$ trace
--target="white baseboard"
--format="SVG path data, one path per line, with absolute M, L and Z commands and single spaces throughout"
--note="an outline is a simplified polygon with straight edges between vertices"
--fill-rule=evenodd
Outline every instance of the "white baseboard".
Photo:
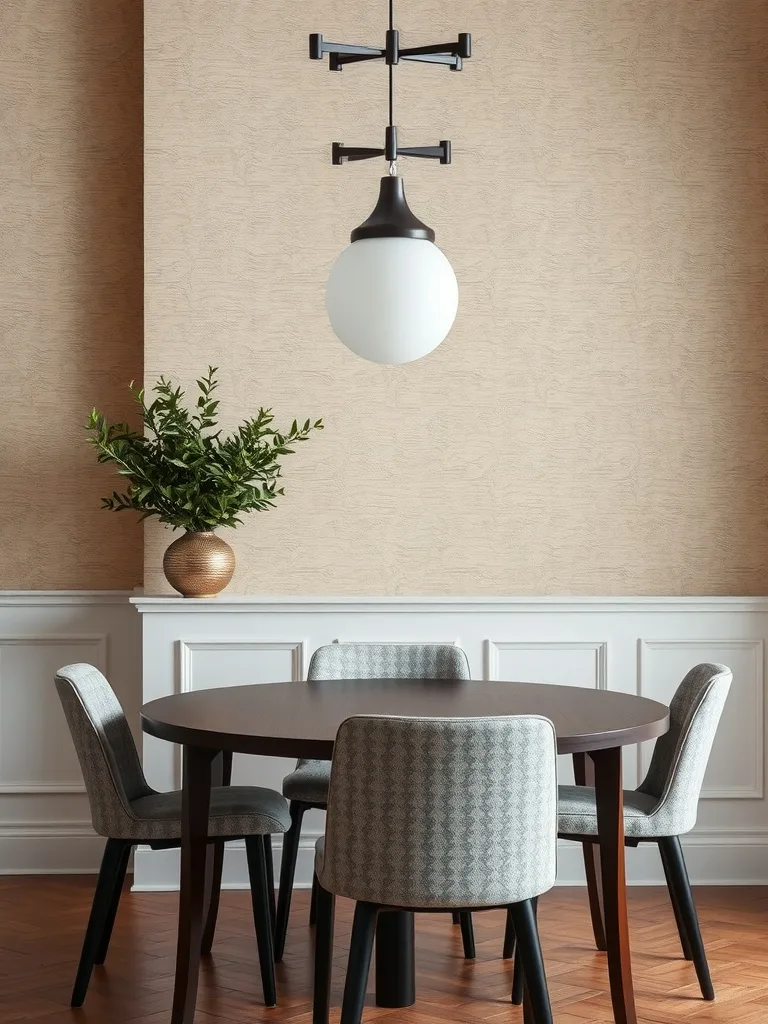
M 768 832 L 743 833 L 734 831 L 715 830 L 707 833 L 693 833 L 682 840 L 691 881 L 698 885 L 768 885 Z M 155 851 L 142 847 L 136 852 L 133 891 L 176 891 L 179 885 L 179 851 Z M 628 884 L 634 886 L 656 886 L 665 884 L 657 848 L 652 845 L 642 845 L 635 849 L 627 848 L 626 859 Z M 561 840 L 558 849 L 558 886 L 581 886 L 585 884 L 582 855 L 579 844 Z M 248 889 L 248 876 L 243 843 L 232 843 L 227 846 L 222 887 L 229 889 Z M 294 888 L 307 890 L 311 885 L 315 844 L 319 833 L 302 834 Z M 279 878 L 282 842 L 278 836 L 273 841 L 275 877 Z
M 179 887 L 179 850 L 153 851 L 147 847 L 139 847 L 135 853 L 133 891 L 176 891 Z M 222 885 L 226 889 L 249 889 L 247 865 L 243 841 L 227 843 Z M 307 831 L 302 834 L 297 861 L 295 888 L 311 888 L 316 840 L 321 833 Z M 282 838 L 275 835 L 272 840 L 273 855 L 276 884 L 280 873 L 282 849 Z
M 0 874 L 14 875 L 35 874 L 88 874 L 96 872 L 102 856 L 105 840 L 93 831 L 90 822 L 40 822 L 36 823 L 16 822 L 3 822 L 0 826 Z
M 709 832 L 693 833 L 681 839 L 692 884 L 709 886 L 768 885 L 768 833 L 759 831 L 752 834 L 723 830 L 716 830 Z M 653 844 L 643 844 L 635 848 L 626 848 L 627 883 L 632 886 L 657 886 L 666 884 L 657 847 Z M 579 844 L 561 840 L 558 851 L 558 885 L 585 885 L 582 852 Z

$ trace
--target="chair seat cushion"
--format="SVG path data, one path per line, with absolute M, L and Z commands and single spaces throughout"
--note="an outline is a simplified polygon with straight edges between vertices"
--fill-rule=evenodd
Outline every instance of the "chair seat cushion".
M 560 834 L 585 835 L 597 835 L 597 816 L 595 790 L 591 787 L 560 785 L 559 790 L 558 815 L 558 830 Z M 660 824 L 653 814 L 659 803 L 656 797 L 634 791 L 625 791 L 623 800 L 624 814 L 624 827 L 626 836 L 651 838 L 659 836 Z
M 286 800 L 274 790 L 247 786 L 233 786 L 212 788 L 208 835 L 217 837 L 260 835 L 285 832 L 290 826 L 290 816 Z M 164 793 L 155 793 L 131 801 L 131 810 L 137 819 L 137 838 L 152 841 L 174 840 L 181 837 L 182 791 Z
M 282 787 L 284 796 L 288 799 L 323 806 L 327 804 L 330 781 L 331 767 L 331 761 L 299 759 L 295 770 L 284 778 Z

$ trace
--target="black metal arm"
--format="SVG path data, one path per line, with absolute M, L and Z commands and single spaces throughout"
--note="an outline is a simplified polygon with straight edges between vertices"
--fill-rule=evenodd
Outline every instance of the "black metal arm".
M 309 37 L 309 53 L 310 59 L 321 60 L 325 54 L 346 55 L 357 55 L 364 56 L 368 59 L 374 59 L 383 57 L 385 51 L 382 49 L 352 44 L 326 42 L 321 34 L 313 33 Z
M 393 4 L 390 0 L 390 27 L 386 32 L 384 48 L 326 41 L 320 33 L 312 33 L 309 37 L 309 57 L 314 60 L 320 60 L 327 55 L 330 70 L 341 71 L 344 65 L 382 59 L 389 69 L 389 119 L 383 148 L 346 146 L 340 143 L 332 143 L 332 163 L 337 166 L 349 161 L 359 161 L 383 156 L 390 164 L 390 173 L 394 173 L 394 162 L 402 155 L 425 159 L 437 159 L 443 165 L 451 164 L 451 144 L 449 140 L 441 140 L 437 146 L 398 147 L 394 113 L 393 67 L 401 61 L 408 61 L 444 65 L 455 71 L 463 70 L 463 61 L 472 56 L 471 37 L 469 33 L 460 33 L 456 41 L 400 49 L 398 30 L 393 27 Z
M 461 32 L 455 42 L 400 49 L 398 31 L 393 29 L 387 32 L 387 41 L 385 47 L 380 48 L 351 44 L 327 42 L 320 33 L 312 33 L 309 37 L 309 55 L 311 59 L 320 60 L 327 54 L 329 59 L 329 69 L 339 71 L 346 64 L 382 59 L 390 66 L 397 64 L 402 59 L 410 61 L 448 65 L 453 70 L 462 70 L 463 60 L 471 57 L 471 34 Z
M 385 156 L 389 160 L 395 160 L 402 156 L 408 156 L 426 159 L 438 159 L 442 165 L 451 164 L 451 145 L 450 140 L 441 140 L 437 146 L 412 147 L 397 147 L 394 151 L 394 155 L 385 148 L 357 147 L 351 147 L 338 143 L 332 143 L 332 163 L 337 166 L 349 161 L 358 161 Z

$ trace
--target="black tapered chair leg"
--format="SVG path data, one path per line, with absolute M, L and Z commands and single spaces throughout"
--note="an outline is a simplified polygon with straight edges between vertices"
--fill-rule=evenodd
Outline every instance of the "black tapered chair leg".
M 274 931 L 276 916 L 276 905 L 274 879 L 274 866 L 271 835 L 266 834 L 263 838 L 265 854 L 268 896 L 273 933 Z
M 315 926 L 317 917 L 317 895 L 318 883 L 317 876 L 313 873 L 313 877 L 312 881 L 310 907 L 309 920 L 310 927 Z
M 523 965 L 518 946 L 514 959 L 511 1002 L 515 1005 L 522 1005 L 524 1002 L 525 986 Z
M 71 1006 L 76 1007 L 82 1006 L 86 995 L 94 962 L 103 947 L 113 909 L 115 913 L 124 876 L 125 851 L 126 845 L 130 853 L 131 844 L 125 840 L 107 839 L 97 882 L 75 981 L 71 997 Z
M 284 833 L 275 927 L 274 950 L 275 960 L 279 962 L 283 959 L 289 917 L 302 822 L 307 805 L 299 801 L 290 801 L 291 827 Z
M 514 954 L 514 960 L 511 1002 L 515 1005 L 523 1005 L 525 1001 L 525 985 L 523 965 L 519 950 L 517 946 L 512 913 L 508 907 L 507 914 L 507 924 L 505 932 L 505 956 L 508 949 L 510 959 Z M 537 911 L 537 899 L 533 899 L 532 903 L 535 915 Z
M 472 916 L 471 912 L 463 911 L 459 915 L 464 955 L 465 959 L 475 959 L 476 955 L 474 933 Z
M 552 1024 L 552 1013 L 538 931 L 534 901 L 528 900 L 510 906 L 517 943 L 517 955 L 521 960 L 526 992 L 529 1002 L 529 1015 L 535 1024 Z
M 460 925 L 460 913 L 457 909 L 452 912 L 452 925 Z
M 355 908 L 346 981 L 344 991 L 340 1024 L 361 1024 L 376 928 L 376 923 L 379 910 L 378 905 L 359 901 Z
M 211 953 L 214 939 L 219 907 L 225 848 L 225 844 L 222 840 L 214 843 L 212 876 L 205 925 L 201 945 L 201 954 L 206 955 Z
M 503 959 L 507 960 L 513 958 L 515 951 L 515 938 L 514 925 L 512 919 L 511 911 L 507 908 L 506 915 L 505 932 L 504 936 L 503 955 Z
M 335 896 L 317 885 L 317 912 L 315 942 L 315 967 L 314 971 L 313 1024 L 328 1024 L 329 1016 L 333 954 L 333 942 L 335 907 Z
M 250 836 L 245 839 L 246 854 L 251 888 L 251 896 L 265 1006 L 275 1006 L 277 1002 L 273 950 L 273 936 L 269 908 L 265 847 L 262 836 Z
M 122 858 L 118 866 L 111 903 L 99 946 L 93 964 L 100 966 L 104 964 L 106 959 L 116 916 L 122 892 L 126 872 L 132 849 L 132 843 L 125 843 Z
M 671 885 L 678 908 L 683 927 L 688 940 L 702 995 L 705 1000 L 714 1000 L 715 995 L 707 960 L 688 874 L 679 838 L 679 836 L 660 838 L 659 845 L 663 859 L 669 870 Z
M 660 841 L 658 845 L 667 886 L 684 957 L 687 961 L 693 961 L 693 956 L 684 921 L 682 916 L 666 849 Z

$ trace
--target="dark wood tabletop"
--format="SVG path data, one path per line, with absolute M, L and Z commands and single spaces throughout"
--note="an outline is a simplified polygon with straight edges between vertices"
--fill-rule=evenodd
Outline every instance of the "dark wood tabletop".
M 330 759 L 336 734 L 342 721 L 356 714 L 379 714 L 425 717 L 495 717 L 507 715 L 534 714 L 549 718 L 555 726 L 559 753 L 574 753 L 613 748 L 652 739 L 668 731 L 669 719 L 667 706 L 632 694 L 562 685 L 496 681 L 352 679 L 303 682 L 281 682 L 201 690 L 168 696 L 146 704 L 142 710 L 142 726 L 146 733 L 171 742 L 243 753 Z

